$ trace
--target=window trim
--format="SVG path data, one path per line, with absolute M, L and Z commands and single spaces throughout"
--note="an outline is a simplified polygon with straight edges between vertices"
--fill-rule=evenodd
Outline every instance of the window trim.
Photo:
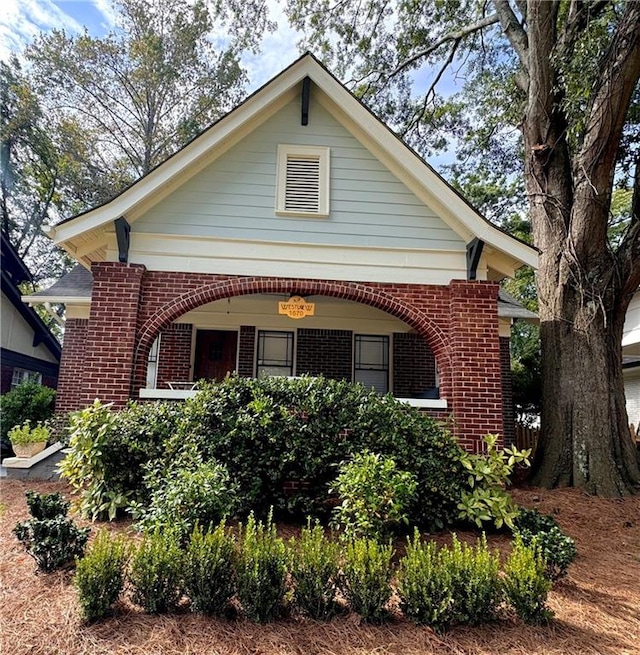
M 277 151 L 276 194 L 276 203 L 275 212 L 277 216 L 296 217 L 325 218 L 329 216 L 330 193 L 330 148 L 322 146 L 307 146 L 284 144 L 278 144 Z M 318 181 L 319 185 L 318 196 L 318 212 L 305 212 L 285 209 L 286 188 L 287 180 L 287 162 L 289 156 L 307 157 L 313 159 L 318 158 L 319 165 Z
M 256 378 L 260 377 L 261 372 L 260 367 L 269 368 L 268 365 L 261 364 L 260 355 L 261 336 L 266 335 L 271 335 L 276 334 L 287 335 L 287 342 L 291 349 L 291 362 L 288 373 L 281 377 L 290 377 L 295 375 L 296 357 L 296 334 L 295 330 L 274 329 L 268 329 L 256 329 L 255 371 Z M 274 368 L 285 368 L 284 366 L 279 367 Z
M 392 384 L 393 377 L 392 372 L 393 344 L 391 335 L 387 334 L 380 334 L 360 333 L 353 332 L 353 381 L 357 383 L 356 376 L 356 372 L 360 370 L 377 370 L 386 372 L 386 391 L 383 393 L 393 393 Z M 374 338 L 386 341 L 386 368 L 365 368 L 357 366 L 357 359 L 358 351 L 357 344 L 358 338 Z
M 12 371 L 12 377 L 10 387 L 10 389 L 14 389 L 22 384 L 26 382 L 33 382 L 42 386 L 42 373 L 38 371 L 34 371 L 29 369 L 25 369 L 20 367 L 14 367 Z M 19 374 L 20 380 L 16 381 L 16 374 Z

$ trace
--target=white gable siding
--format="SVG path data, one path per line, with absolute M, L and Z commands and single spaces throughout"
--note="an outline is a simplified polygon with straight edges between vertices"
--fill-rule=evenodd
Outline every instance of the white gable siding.
M 322 245 L 464 251 L 464 242 L 374 157 L 312 98 L 309 126 L 300 125 L 300 100 L 292 102 L 219 159 L 134 223 L 133 232 L 138 233 Z M 328 146 L 331 150 L 331 187 L 329 218 L 276 217 L 275 213 L 276 157 L 278 143 L 298 145 Z

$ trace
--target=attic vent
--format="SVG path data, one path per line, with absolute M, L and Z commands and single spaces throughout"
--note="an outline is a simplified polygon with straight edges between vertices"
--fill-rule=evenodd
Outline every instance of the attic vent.
M 290 155 L 287 156 L 286 169 L 285 200 L 284 207 L 285 211 L 309 213 L 319 213 L 320 175 L 320 157 L 311 158 Z
M 276 213 L 283 215 L 312 216 L 328 216 L 329 198 L 329 149 L 321 147 L 279 145 L 278 150 L 277 199 Z

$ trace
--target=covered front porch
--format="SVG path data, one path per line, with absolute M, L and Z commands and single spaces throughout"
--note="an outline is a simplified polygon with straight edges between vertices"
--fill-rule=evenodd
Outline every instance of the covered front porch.
M 376 389 L 380 394 L 391 393 L 411 405 L 443 412 L 447 409 L 447 400 L 440 397 L 440 376 L 436 359 L 429 345 L 410 326 L 386 312 L 361 303 L 323 296 L 310 296 L 292 299 L 288 294 L 256 294 L 225 299 L 203 305 L 185 314 L 160 331 L 150 350 L 147 362 L 146 385 L 137 392 L 141 399 L 184 399 L 195 395 L 197 380 L 220 380 L 233 373 L 248 377 L 271 375 L 291 377 L 308 375 L 359 382 Z

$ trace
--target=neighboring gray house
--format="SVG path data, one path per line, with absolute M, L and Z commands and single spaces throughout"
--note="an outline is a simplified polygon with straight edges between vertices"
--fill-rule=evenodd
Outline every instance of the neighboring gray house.
M 633 298 L 629 306 L 625 323 L 622 342 L 623 360 L 623 372 L 625 383 L 625 390 L 629 422 L 634 425 L 637 430 L 640 426 L 640 288 Z

